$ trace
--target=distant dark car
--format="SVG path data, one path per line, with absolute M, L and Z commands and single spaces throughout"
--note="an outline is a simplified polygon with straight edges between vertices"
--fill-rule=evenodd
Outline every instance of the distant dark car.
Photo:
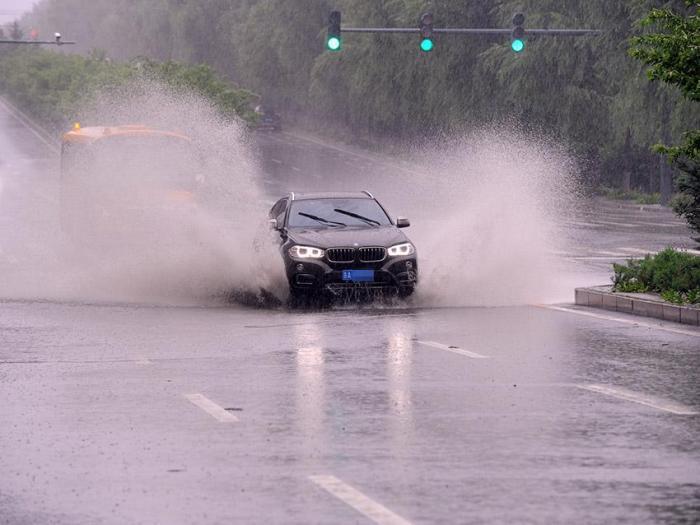
M 282 131 L 281 118 L 277 113 L 272 110 L 267 110 L 261 110 L 257 113 L 259 113 L 258 123 L 256 129 L 259 131 Z
M 292 193 L 276 202 L 269 213 L 271 227 L 279 232 L 281 248 L 292 300 L 304 301 L 314 297 L 359 298 L 389 295 L 407 297 L 413 293 L 417 283 L 417 260 L 415 247 L 400 229 L 410 226 L 408 219 L 400 217 L 393 221 L 379 202 L 368 192 L 355 193 Z

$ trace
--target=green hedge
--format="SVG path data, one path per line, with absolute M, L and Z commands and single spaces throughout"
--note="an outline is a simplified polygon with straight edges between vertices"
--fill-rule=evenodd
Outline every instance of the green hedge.
M 40 49 L 18 49 L 0 54 L 0 92 L 10 97 L 12 101 L 49 129 L 60 130 L 65 128 L 83 105 L 99 90 L 117 88 L 138 77 L 156 78 L 177 89 L 197 92 L 210 100 L 225 116 L 241 118 L 248 122 L 254 122 L 256 118 L 250 103 L 258 97 L 254 94 L 236 87 L 225 81 L 207 65 L 187 65 L 175 62 L 160 63 L 145 59 L 140 59 L 125 63 L 111 62 L 96 52 L 87 57 Z
M 613 279 L 614 291 L 623 292 L 651 292 L 661 294 L 665 299 L 678 303 L 700 303 L 700 257 L 687 253 L 668 248 L 654 255 L 647 255 L 644 259 L 636 260 L 630 260 L 625 264 L 613 264 L 614 274 Z

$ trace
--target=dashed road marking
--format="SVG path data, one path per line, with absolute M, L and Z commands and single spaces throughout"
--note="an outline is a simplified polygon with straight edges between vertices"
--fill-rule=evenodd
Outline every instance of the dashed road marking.
M 295 166 L 293 166 L 290 168 L 294 171 L 299 172 L 303 171 L 301 169 Z
M 620 387 L 595 384 L 587 384 L 585 385 L 575 385 L 577 388 L 609 396 L 647 406 L 659 410 L 679 415 L 697 415 L 698 412 L 689 407 L 671 401 L 658 398 L 631 391 Z
M 358 490 L 332 475 L 312 475 L 307 477 L 313 482 L 357 511 L 364 515 L 375 523 L 383 525 L 410 525 L 410 522 L 367 496 Z
M 700 337 L 700 331 L 694 331 L 681 329 L 659 324 L 645 322 L 640 320 L 623 318 L 614 316 L 590 312 L 577 309 L 551 305 L 535 304 L 535 307 L 590 317 L 594 318 L 622 323 L 642 327 L 651 328 L 674 333 L 696 337 Z
M 210 415 L 220 422 L 225 423 L 237 422 L 240 420 L 236 416 L 225 410 L 225 409 L 199 393 L 192 394 L 185 394 L 184 397 L 190 401 L 190 402 Z
M 273 159 L 275 158 L 271 159 L 271 161 L 277 164 L 281 165 L 282 163 L 282 161 L 278 159 Z
M 476 359 L 487 359 L 491 357 L 489 356 L 483 355 L 460 348 L 456 346 L 450 346 L 446 345 L 436 342 L 432 341 L 428 341 L 416 340 L 417 343 L 422 345 L 439 349 L 461 355 L 471 358 Z
M 142 366 L 146 366 L 151 365 L 154 363 L 152 361 L 146 358 L 140 358 L 136 360 L 136 364 Z

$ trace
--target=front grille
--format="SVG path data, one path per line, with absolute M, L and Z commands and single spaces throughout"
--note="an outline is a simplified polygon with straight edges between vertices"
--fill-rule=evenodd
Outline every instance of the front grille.
M 359 260 L 362 262 L 379 262 L 385 259 L 386 253 L 386 249 L 382 247 L 363 247 L 359 249 Z
M 327 257 L 330 262 L 341 263 L 345 263 L 354 262 L 355 258 L 355 250 L 352 248 L 331 248 L 326 250 Z

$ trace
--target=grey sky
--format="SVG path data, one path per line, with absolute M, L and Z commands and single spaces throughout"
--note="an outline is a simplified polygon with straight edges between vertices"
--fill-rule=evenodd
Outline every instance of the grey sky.
M 16 18 L 24 11 L 31 9 L 36 0 L 0 0 L 0 24 L 5 24 L 11 22 Z

